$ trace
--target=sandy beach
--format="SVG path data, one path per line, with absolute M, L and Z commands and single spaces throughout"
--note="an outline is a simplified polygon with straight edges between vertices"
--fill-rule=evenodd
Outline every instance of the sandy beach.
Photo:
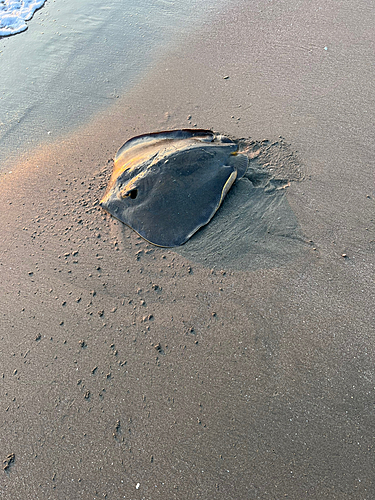
M 88 499 L 305 499 L 370 500 L 375 497 L 374 448 L 375 335 L 374 330 L 375 196 L 374 173 L 374 9 L 370 1 L 343 1 L 332 6 L 320 0 L 284 2 L 257 0 L 230 3 L 164 50 L 134 83 L 79 123 L 66 120 L 58 138 L 46 136 L 27 150 L 19 142 L 1 168 L 0 333 L 0 448 L 4 467 L 0 475 L 0 496 L 6 500 L 83 498 Z M 259 145 L 260 155 L 251 162 L 249 175 L 235 184 L 212 221 L 181 248 L 165 249 L 153 246 L 98 207 L 110 176 L 116 151 L 130 137 L 151 131 L 193 127 L 210 129 L 236 138 L 250 138 Z M 262 170 L 264 182 L 256 183 L 250 172 Z M 13 139 L 8 134 L 5 147 L 11 148 Z

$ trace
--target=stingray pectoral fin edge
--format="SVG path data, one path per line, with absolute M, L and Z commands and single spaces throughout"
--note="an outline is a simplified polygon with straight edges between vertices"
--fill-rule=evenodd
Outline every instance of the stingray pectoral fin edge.
M 220 200 L 217 208 L 215 212 L 214 212 L 215 214 L 217 210 L 220 206 L 223 200 L 230 189 L 231 187 L 234 183 L 237 177 L 237 170 L 236 170 L 231 173 L 222 190 L 222 192 Z
M 229 176 L 222 189 L 220 199 L 218 203 L 211 213 L 207 220 L 198 226 L 188 234 L 184 240 L 180 243 L 171 246 L 171 247 L 183 245 L 187 241 L 200 229 L 208 224 L 214 216 L 221 205 L 226 195 L 236 180 L 237 176 L 237 170 L 233 170 Z M 224 168 L 233 168 L 228 166 L 224 166 Z M 159 246 L 166 246 L 164 245 L 156 245 Z

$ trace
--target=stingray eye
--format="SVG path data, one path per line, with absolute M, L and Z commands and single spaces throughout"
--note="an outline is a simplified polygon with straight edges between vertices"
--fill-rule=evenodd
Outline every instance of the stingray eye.
M 136 199 L 137 195 L 138 195 L 138 191 L 137 189 L 133 189 L 133 190 L 127 192 L 122 195 L 124 197 L 122 198 L 127 198 Z

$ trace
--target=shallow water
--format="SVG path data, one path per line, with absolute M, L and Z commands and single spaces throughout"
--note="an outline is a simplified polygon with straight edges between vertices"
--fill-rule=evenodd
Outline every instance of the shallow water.
M 110 104 L 139 81 L 153 63 L 164 54 L 172 44 L 183 42 L 188 33 L 200 26 L 227 1 L 191 1 L 187 3 L 182 0 L 134 0 L 105 2 L 97 0 L 85 0 L 78 3 L 73 0 L 46 2 L 48 3 L 36 13 L 28 30 L 17 37 L 0 38 L 0 141 L 2 145 L 0 156 L 0 170 L 6 171 L 5 162 L 16 160 L 21 152 L 30 150 L 56 138 L 88 120 L 94 113 Z

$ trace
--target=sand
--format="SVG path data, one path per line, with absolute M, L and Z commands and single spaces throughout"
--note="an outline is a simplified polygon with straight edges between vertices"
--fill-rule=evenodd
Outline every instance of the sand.
M 18 158 L 1 179 L 1 291 L 0 356 L 1 416 L 0 448 L 5 469 L 0 478 L 1 498 L 216 499 L 369 499 L 375 496 L 373 399 L 375 387 L 374 310 L 374 168 L 373 89 L 374 12 L 370 2 L 342 2 L 334 7 L 318 0 L 287 3 L 258 1 L 232 4 L 156 62 L 139 83 L 79 128 Z M 237 183 L 210 224 L 179 249 L 161 249 L 149 244 L 97 207 L 109 177 L 115 152 L 130 136 L 151 131 L 188 126 L 211 129 L 236 137 L 250 138 L 262 146 L 262 155 L 252 162 L 250 176 Z M 264 182 L 254 175 L 261 169 Z

